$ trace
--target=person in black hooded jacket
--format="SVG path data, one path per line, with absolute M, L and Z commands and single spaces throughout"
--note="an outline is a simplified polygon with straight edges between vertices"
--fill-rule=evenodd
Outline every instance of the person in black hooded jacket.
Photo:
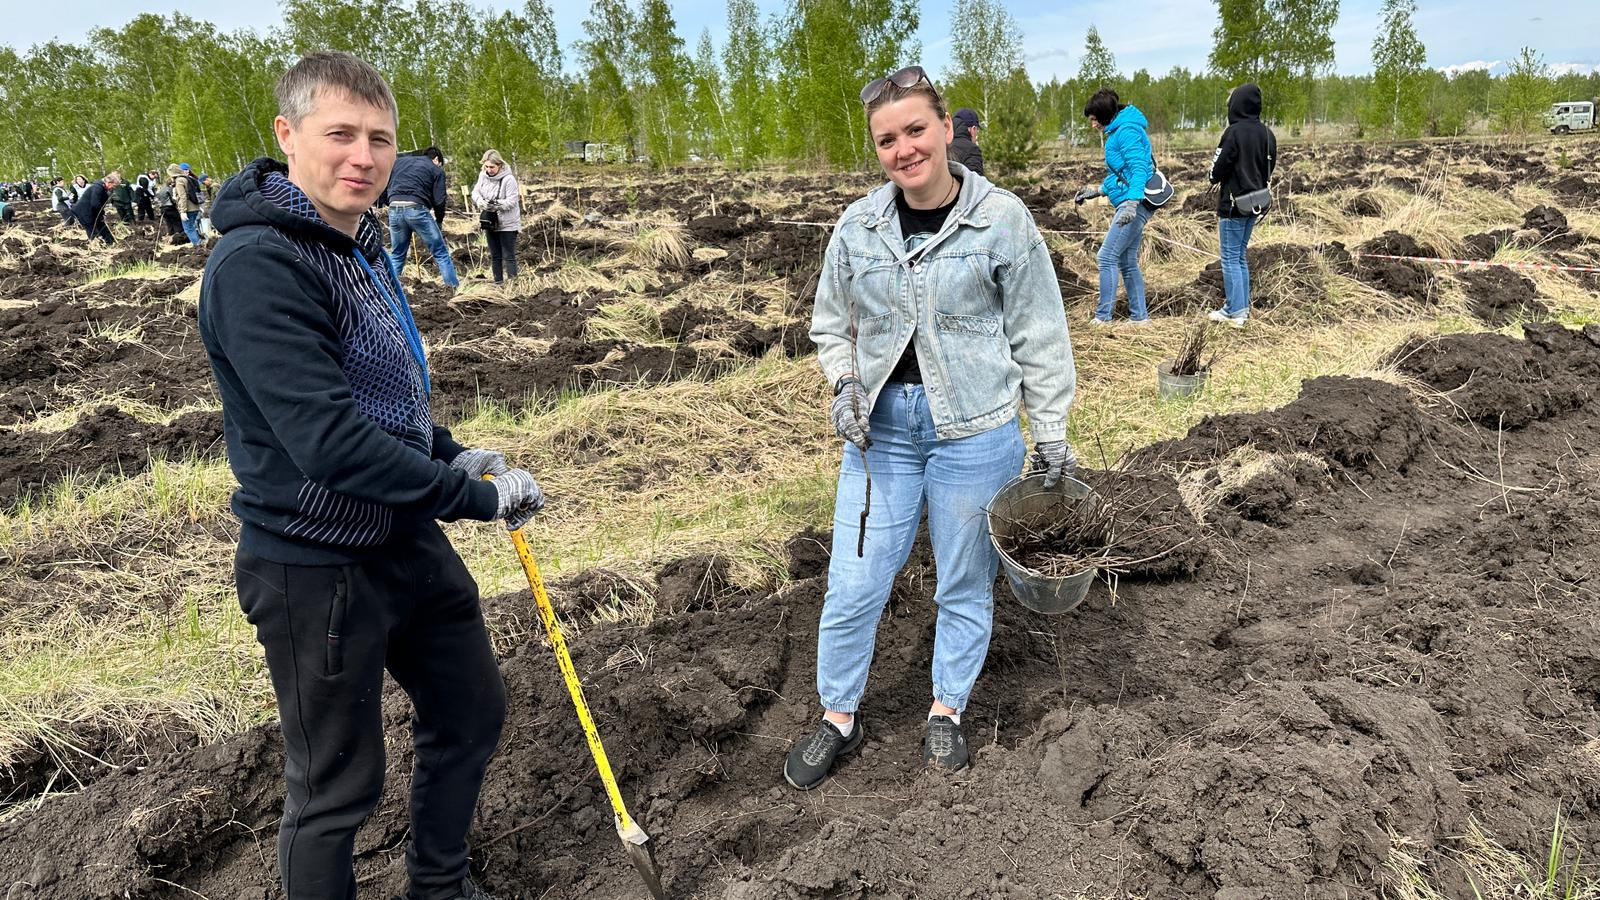
M 464 448 L 432 420 L 427 357 L 371 207 L 386 183 L 395 157 L 396 107 L 391 90 L 372 66 L 346 53 L 313 53 L 299 60 L 278 81 L 275 135 L 288 163 L 259 158 L 226 183 L 211 217 L 222 237 L 207 260 L 198 309 L 199 327 L 221 398 L 229 463 L 240 484 L 231 501 L 241 527 L 234 572 L 240 604 L 264 648 L 284 734 L 286 799 L 279 829 L 279 872 L 287 900 L 356 900 L 352 852 L 356 831 L 381 798 L 386 765 L 381 697 L 386 669 L 412 699 L 414 748 L 407 900 L 455 900 L 487 897 L 469 879 L 467 838 L 485 769 L 501 735 L 506 697 L 472 577 L 435 520 L 503 520 L 514 530 L 533 518 L 544 502 L 537 481 L 493 451 Z
M 1224 308 L 1208 314 L 1211 320 L 1242 327 L 1249 318 L 1249 272 L 1246 252 L 1251 235 L 1261 213 L 1242 212 L 1234 205 L 1235 198 L 1266 188 L 1276 163 L 1276 139 L 1272 131 L 1261 121 L 1262 97 L 1260 88 L 1255 83 L 1244 83 L 1230 93 L 1228 104 L 1229 125 L 1220 139 L 1210 172 L 1210 182 L 1219 185 L 1218 205 L 1220 254 L 1226 300 Z

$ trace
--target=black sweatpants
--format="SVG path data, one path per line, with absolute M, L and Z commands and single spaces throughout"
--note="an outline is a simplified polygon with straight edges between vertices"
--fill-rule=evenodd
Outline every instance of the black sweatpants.
M 492 272 L 494 282 L 499 283 L 505 278 L 516 278 L 518 273 L 518 264 L 516 256 L 517 231 L 499 231 L 491 230 L 486 232 L 490 251 Z
M 234 571 L 241 605 L 266 653 L 285 740 L 287 793 L 279 835 L 279 867 L 287 900 L 354 900 L 357 894 L 352 858 L 355 833 L 379 801 L 386 767 L 380 699 L 385 668 L 412 699 L 415 753 L 410 806 L 412 841 L 407 853 L 411 900 L 455 898 L 468 866 L 467 836 L 487 763 L 499 740 L 505 713 L 505 692 L 481 614 L 477 585 L 439 527 L 431 523 L 415 533 L 391 539 L 380 557 L 354 566 L 303 566 L 276 564 L 239 550 Z
M 154 221 L 156 218 L 152 199 L 148 193 L 140 193 L 137 198 L 137 215 L 138 221 Z
M 103 241 L 106 246 L 112 246 L 115 242 L 108 225 L 103 211 L 94 221 L 83 225 L 87 238 L 91 243 L 97 238 Z

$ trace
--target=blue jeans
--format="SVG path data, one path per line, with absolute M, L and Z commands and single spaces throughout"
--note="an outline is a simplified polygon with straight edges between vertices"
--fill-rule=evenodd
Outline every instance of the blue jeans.
M 1097 319 L 1108 320 L 1112 317 L 1119 274 L 1124 282 L 1130 318 L 1136 320 L 1148 319 L 1144 281 L 1137 261 L 1145 227 L 1154 211 L 1140 202 L 1133 219 L 1125 225 L 1112 225 L 1097 256 L 1100 286 L 1098 303 L 1095 315 Z
M 199 246 L 202 242 L 201 238 L 198 231 L 198 226 L 200 214 L 198 210 L 194 210 L 183 214 L 182 224 L 184 232 L 193 246 Z
M 1017 420 L 979 434 L 952 440 L 937 440 L 923 385 L 890 384 L 884 388 L 870 417 L 870 447 L 867 454 L 873 493 L 863 558 L 856 555 L 865 481 L 860 450 L 847 443 L 838 484 L 828 586 L 819 626 L 816 686 L 825 709 L 855 713 L 864 692 L 874 651 L 877 626 L 895 578 L 910 554 L 925 504 L 937 572 L 935 599 L 938 608 L 932 670 L 933 699 L 958 711 L 964 709 L 985 660 L 992 630 L 994 581 L 999 560 L 990 540 L 985 509 L 996 491 L 1020 471 L 1025 451 Z
M 389 213 L 391 240 L 390 254 L 397 272 L 403 271 L 408 253 L 413 232 L 418 236 L 436 261 L 442 280 L 451 287 L 457 287 L 459 282 L 448 248 L 431 211 L 421 206 L 400 207 L 391 205 Z
M 1223 282 L 1226 299 L 1224 310 L 1227 315 L 1236 317 L 1247 315 L 1249 311 L 1250 289 L 1250 279 L 1246 249 L 1257 220 L 1256 215 L 1234 218 L 1223 218 L 1219 220 L 1219 241 Z

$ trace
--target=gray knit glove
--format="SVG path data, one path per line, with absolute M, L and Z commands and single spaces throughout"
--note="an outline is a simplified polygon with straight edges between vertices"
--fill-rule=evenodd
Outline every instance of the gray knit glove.
M 483 449 L 465 449 L 458 454 L 449 463 L 451 468 L 465 473 L 473 479 L 481 479 L 484 475 L 501 476 L 509 470 L 505 457 L 500 452 Z
M 1104 195 L 1102 188 L 1096 185 L 1090 185 L 1081 189 L 1074 195 L 1073 199 L 1075 204 L 1080 205 L 1087 201 Z
M 1064 475 L 1075 477 L 1078 462 L 1073 450 L 1065 440 L 1036 442 L 1032 458 L 1033 470 L 1045 472 L 1044 488 L 1054 487 Z
M 529 522 L 545 505 L 545 497 L 536 480 L 524 469 L 509 469 L 504 474 L 494 477 L 493 483 L 498 493 L 496 518 L 505 519 L 507 531 L 517 531 Z
M 837 434 L 864 452 L 867 448 L 869 425 L 868 415 L 869 399 L 867 390 L 862 382 L 853 375 L 842 378 L 831 406 L 831 418 Z
M 1129 224 L 1135 216 L 1140 202 L 1137 198 L 1124 201 L 1118 205 L 1116 213 L 1113 219 L 1113 225 L 1123 226 Z

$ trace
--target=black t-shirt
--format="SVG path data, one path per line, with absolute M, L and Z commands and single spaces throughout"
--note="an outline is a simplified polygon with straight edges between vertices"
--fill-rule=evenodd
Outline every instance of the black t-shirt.
M 956 196 L 942 206 L 931 209 L 913 209 L 907 202 L 903 192 L 896 196 L 896 206 L 906 250 L 913 251 L 941 231 L 950 213 L 958 201 L 961 179 L 957 178 Z M 887 381 L 911 384 L 922 384 L 922 378 L 916 353 L 915 332 Z

